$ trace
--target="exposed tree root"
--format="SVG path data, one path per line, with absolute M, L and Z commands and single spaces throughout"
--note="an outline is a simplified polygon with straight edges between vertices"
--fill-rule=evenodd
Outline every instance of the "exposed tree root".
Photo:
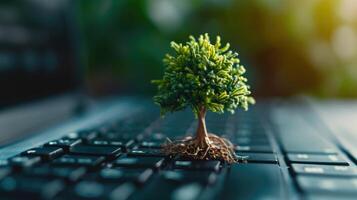
M 196 138 L 187 137 L 182 140 L 174 141 L 168 141 L 164 146 L 163 151 L 168 155 L 174 156 L 178 156 L 184 158 L 196 160 L 220 160 L 224 161 L 228 163 L 235 163 L 240 161 L 244 161 L 244 158 L 236 155 L 234 151 L 234 148 L 231 142 L 226 139 L 210 133 L 207 136 L 200 140 Z

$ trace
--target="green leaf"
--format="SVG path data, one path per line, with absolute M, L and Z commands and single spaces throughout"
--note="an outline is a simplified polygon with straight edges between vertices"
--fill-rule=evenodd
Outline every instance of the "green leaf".
M 162 79 L 152 81 L 158 88 L 158 93 L 153 99 L 161 108 L 162 115 L 189 107 L 190 107 L 197 116 L 200 106 L 205 106 L 207 110 L 214 112 L 221 113 L 227 111 L 233 114 L 235 109 L 239 108 L 248 109 L 248 106 L 255 103 L 254 98 L 250 96 L 251 93 L 247 84 L 247 80 L 244 76 L 246 69 L 241 65 L 239 65 L 238 53 L 231 51 L 228 43 L 222 47 L 221 38 L 217 35 L 215 44 L 211 44 L 209 34 L 199 35 L 198 40 L 192 36 L 189 37 L 189 41 L 185 43 L 177 43 L 173 41 L 170 43 L 174 53 L 165 55 L 163 62 L 166 68 Z

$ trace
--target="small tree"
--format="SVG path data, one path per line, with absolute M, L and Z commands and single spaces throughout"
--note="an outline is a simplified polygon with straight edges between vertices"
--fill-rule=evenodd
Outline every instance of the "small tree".
M 155 103 L 161 107 L 161 114 L 163 115 L 167 113 L 181 110 L 189 106 L 198 119 L 198 125 L 195 137 L 169 143 L 165 145 L 164 149 L 166 153 L 173 154 L 194 159 L 220 159 L 231 163 L 237 161 L 232 144 L 227 140 L 216 135 L 207 132 L 205 120 L 206 112 L 210 111 L 218 113 L 223 113 L 226 111 L 233 113 L 239 106 L 247 111 L 248 105 L 254 103 L 254 99 L 250 95 L 251 93 L 247 84 L 247 79 L 243 76 L 245 72 L 245 68 L 239 64 L 238 53 L 230 51 L 228 43 L 222 48 L 220 37 L 217 36 L 215 44 L 211 44 L 208 34 L 201 35 L 197 41 L 192 35 L 186 44 L 171 42 L 171 46 L 174 51 L 173 55 L 167 54 L 163 61 L 166 68 L 163 78 L 160 80 L 152 80 L 158 87 L 158 93 L 154 98 Z

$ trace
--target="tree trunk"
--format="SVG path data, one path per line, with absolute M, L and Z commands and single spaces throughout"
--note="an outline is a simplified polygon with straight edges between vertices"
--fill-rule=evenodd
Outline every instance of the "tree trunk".
M 207 110 L 203 107 L 201 107 L 199 112 L 198 115 L 198 125 L 196 133 L 196 138 L 200 146 L 206 146 L 208 145 L 207 142 L 208 135 L 205 121 L 206 111 Z

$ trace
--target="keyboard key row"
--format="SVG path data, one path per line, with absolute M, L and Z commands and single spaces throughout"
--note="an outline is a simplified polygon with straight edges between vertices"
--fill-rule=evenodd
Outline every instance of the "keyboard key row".
M 63 149 L 67 152 L 68 152 L 74 147 L 81 144 L 83 145 L 98 146 L 114 146 L 121 147 L 126 150 L 128 148 L 135 143 L 133 139 L 120 139 L 122 140 L 114 139 L 110 139 L 103 137 L 96 137 L 90 140 L 82 141 L 82 139 L 69 139 L 65 137 L 65 138 L 60 139 L 48 142 L 43 146 L 55 147 L 59 147 Z

